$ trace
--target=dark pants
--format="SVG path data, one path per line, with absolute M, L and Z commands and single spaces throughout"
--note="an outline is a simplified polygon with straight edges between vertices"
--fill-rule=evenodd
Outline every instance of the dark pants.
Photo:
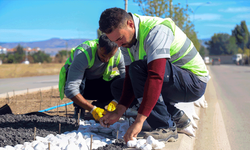
M 111 92 L 111 86 L 112 82 L 120 78 L 120 76 L 117 76 L 110 81 L 104 81 L 102 77 L 98 79 L 88 80 L 85 81 L 85 87 L 83 90 L 80 88 L 81 93 L 84 98 L 90 100 L 97 100 L 91 103 L 98 107 L 104 108 L 107 105 L 111 102 L 114 98 Z M 73 102 L 74 107 L 79 109 L 81 107 L 74 103 Z M 81 109 L 83 109 L 82 107 Z
M 156 104 L 147 119 L 147 121 L 153 129 L 158 128 L 167 128 L 173 126 L 173 122 L 171 118 L 172 114 L 173 115 L 180 110 L 169 103 L 188 102 L 192 102 L 200 98 L 205 92 L 206 84 L 198 79 L 193 73 L 187 70 L 182 69 L 174 65 L 167 61 L 165 69 L 164 79 L 161 94 Z M 144 86 L 148 75 L 147 70 L 147 60 L 140 60 L 132 63 L 129 68 L 129 73 L 135 96 L 140 102 L 142 99 L 144 90 Z M 124 79 L 117 79 L 112 85 L 112 92 L 115 98 L 115 99 L 119 99 L 123 87 L 123 83 Z

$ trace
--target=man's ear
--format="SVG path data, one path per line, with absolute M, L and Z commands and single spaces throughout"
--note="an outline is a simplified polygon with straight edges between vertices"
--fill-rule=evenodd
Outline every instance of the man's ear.
M 133 20 L 129 19 L 128 21 L 127 19 L 127 25 L 131 28 L 133 29 L 134 28 L 134 24 Z

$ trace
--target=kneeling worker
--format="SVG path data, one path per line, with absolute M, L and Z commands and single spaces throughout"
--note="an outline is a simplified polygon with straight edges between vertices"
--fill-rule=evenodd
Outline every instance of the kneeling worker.
M 125 76 L 125 66 L 123 56 L 121 52 L 116 43 L 109 40 L 106 35 L 101 35 L 99 39 L 94 40 L 86 41 L 77 47 L 71 50 L 71 55 L 68 59 L 65 64 L 61 69 L 59 78 L 59 84 L 60 98 L 63 100 L 64 94 L 74 102 L 75 109 L 74 116 L 76 119 L 80 109 L 81 111 L 81 118 L 84 118 L 85 110 L 89 110 L 97 122 L 106 112 L 103 108 L 110 103 L 114 98 L 112 95 L 110 87 L 112 82 L 117 79 Z M 85 99 L 94 100 L 98 100 L 90 103 Z M 118 68 L 119 72 L 112 70 L 116 67 Z
M 116 122 L 128 108 L 136 97 L 140 104 L 137 116 L 133 124 L 128 129 L 123 137 L 126 143 L 141 132 L 145 119 L 148 123 L 153 131 L 149 132 L 145 132 L 145 138 L 151 136 L 159 140 L 167 141 L 178 138 L 177 132 L 186 128 L 192 123 L 183 111 L 173 105 L 180 102 L 192 102 L 197 100 L 205 93 L 206 85 L 210 78 L 209 73 L 203 60 L 191 41 L 187 36 L 174 22 L 171 18 L 164 18 L 145 16 L 129 13 L 120 8 L 110 8 L 102 12 L 99 22 L 99 29 L 112 41 L 116 42 L 120 47 L 125 59 L 126 71 L 126 75 L 125 79 L 117 80 L 111 85 L 115 87 L 111 92 L 116 93 L 119 102 L 116 108 L 113 112 L 109 112 L 100 119 L 100 124 L 105 127 L 108 127 Z

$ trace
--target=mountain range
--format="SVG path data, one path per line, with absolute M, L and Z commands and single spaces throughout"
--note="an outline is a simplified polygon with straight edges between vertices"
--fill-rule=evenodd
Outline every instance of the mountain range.
M 38 47 L 43 51 L 51 55 L 54 55 L 59 52 L 58 51 L 62 50 L 66 50 L 70 51 L 71 49 L 72 48 L 77 46 L 87 40 L 91 40 L 89 39 L 66 39 L 54 38 L 50 38 L 52 39 L 42 41 L 26 42 L 16 42 L 4 43 L 0 43 L 0 47 L 1 46 L 5 48 L 13 48 L 19 45 L 17 44 L 20 44 L 23 48 L 28 47 L 33 48 Z
M 66 39 L 54 38 L 50 38 L 52 39 L 42 41 L 26 42 L 19 42 L 1 43 L 0 41 L 0 46 L 7 48 L 13 48 L 17 46 L 19 43 L 23 48 L 28 47 L 33 48 L 38 47 L 43 51 L 46 53 L 51 55 L 52 56 L 56 55 L 60 50 L 66 50 L 70 51 L 71 49 L 71 48 L 75 47 L 80 44 L 87 40 L 91 40 L 89 39 Z M 202 39 L 201 42 L 201 44 L 205 46 L 204 42 L 211 40 L 209 39 Z

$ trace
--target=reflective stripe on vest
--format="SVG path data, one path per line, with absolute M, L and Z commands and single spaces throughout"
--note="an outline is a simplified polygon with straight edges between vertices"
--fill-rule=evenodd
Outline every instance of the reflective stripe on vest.
M 88 41 L 83 42 L 82 44 L 75 48 L 72 48 L 71 50 L 71 54 L 70 56 L 65 63 L 65 65 L 61 68 L 59 76 L 59 89 L 61 101 L 64 97 L 64 88 L 66 81 L 66 74 L 69 67 L 72 64 L 74 57 L 75 50 L 78 49 L 85 53 L 86 56 L 88 61 L 88 68 L 90 68 L 94 65 L 96 52 L 97 50 L 97 44 L 99 40 L 97 38 L 96 40 Z M 105 81 L 109 81 L 113 79 L 116 76 L 120 74 L 116 71 L 114 71 L 112 70 L 114 65 L 118 66 L 120 60 L 121 54 L 121 52 L 120 49 L 118 55 L 117 53 L 112 57 L 111 57 L 105 70 L 103 74 L 103 78 Z M 91 48 L 92 55 L 91 53 L 92 60 L 90 57 L 90 54 L 85 50 L 89 48 Z M 116 58 L 116 63 L 115 61 Z
M 103 78 L 105 81 L 109 81 L 113 79 L 115 76 L 119 75 L 119 74 L 118 72 L 114 70 L 114 71 L 112 70 L 114 65 L 114 63 L 117 65 L 115 66 L 118 66 L 120 59 L 121 55 L 121 51 L 119 51 L 118 56 L 115 56 L 117 58 L 116 63 L 115 62 L 114 57 L 114 55 L 112 58 L 110 58 L 108 65 L 103 74 Z
M 139 42 L 139 59 L 142 60 L 146 54 L 145 50 L 144 49 L 144 41 L 151 29 L 157 25 L 161 25 L 160 24 L 164 25 L 168 27 L 172 30 L 174 37 L 174 39 L 170 47 L 170 55 L 171 57 L 169 61 L 174 64 L 182 68 L 187 69 L 191 71 L 195 74 L 199 76 L 207 76 L 208 72 L 202 58 L 201 57 L 198 53 L 192 42 L 187 37 L 183 31 L 177 27 L 173 21 L 169 18 L 163 19 L 158 17 L 142 16 L 135 14 L 134 15 L 136 16 L 140 19 L 138 36 Z M 132 63 L 135 60 L 130 51 L 128 47 L 127 49 Z

